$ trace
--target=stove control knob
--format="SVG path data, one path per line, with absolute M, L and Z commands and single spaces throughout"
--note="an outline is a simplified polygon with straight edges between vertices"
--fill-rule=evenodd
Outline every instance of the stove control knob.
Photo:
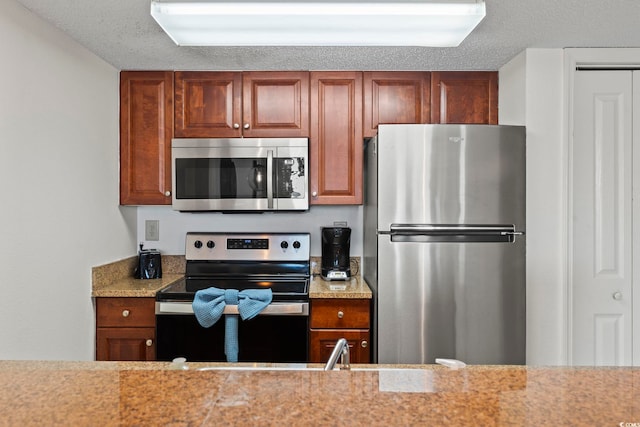
M 280 246 L 281 246 L 282 249 L 287 249 L 288 247 L 289 246 L 287 241 L 282 241 Z
M 194 243 L 194 246 L 199 249 L 203 246 L 203 245 L 202 241 L 198 240 L 197 239 Z
M 293 242 L 293 246 L 295 249 L 299 249 L 301 247 L 301 243 L 299 241 L 295 241 Z
M 215 246 L 215 242 L 211 240 L 209 240 L 206 245 L 209 249 L 213 249 Z

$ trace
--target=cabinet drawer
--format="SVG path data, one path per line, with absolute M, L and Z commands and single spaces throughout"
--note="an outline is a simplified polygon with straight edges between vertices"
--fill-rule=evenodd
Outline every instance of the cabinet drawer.
M 96 327 L 155 327 L 155 298 L 108 298 L 104 297 L 96 299 Z
M 310 328 L 335 328 L 368 329 L 370 324 L 370 300 L 366 299 L 315 299 L 311 301 Z

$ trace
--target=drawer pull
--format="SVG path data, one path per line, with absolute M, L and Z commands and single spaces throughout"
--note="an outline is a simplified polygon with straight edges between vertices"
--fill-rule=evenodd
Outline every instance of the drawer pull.
M 147 347 L 151 347 L 153 344 L 153 340 L 151 339 L 147 339 L 146 341 L 146 345 Z
M 126 318 L 127 317 L 130 315 L 130 311 L 125 309 L 125 310 L 122 311 L 122 316 Z
M 368 342 L 365 340 L 364 339 L 361 343 L 361 347 L 364 348 L 366 348 L 368 346 Z
M 338 311 L 337 316 L 340 320 L 341 319 L 344 317 L 344 312 L 342 311 Z

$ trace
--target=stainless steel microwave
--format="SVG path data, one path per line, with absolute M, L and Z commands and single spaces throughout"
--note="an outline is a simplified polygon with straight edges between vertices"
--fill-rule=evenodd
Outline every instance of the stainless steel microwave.
M 212 139 L 179 138 L 172 140 L 172 208 L 181 211 L 245 211 L 290 211 L 309 210 L 308 174 L 308 138 L 246 138 Z

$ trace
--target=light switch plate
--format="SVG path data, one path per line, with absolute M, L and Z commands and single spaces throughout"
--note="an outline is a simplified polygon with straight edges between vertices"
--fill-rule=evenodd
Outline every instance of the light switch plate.
M 159 241 L 159 220 L 145 220 L 145 240 L 150 241 Z

